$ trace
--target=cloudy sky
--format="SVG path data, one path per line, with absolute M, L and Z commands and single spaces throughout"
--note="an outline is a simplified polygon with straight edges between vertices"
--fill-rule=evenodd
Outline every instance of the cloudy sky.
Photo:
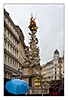
M 61 57 L 62 55 L 63 57 L 64 45 L 64 5 L 62 4 L 58 5 L 60 4 L 33 4 L 27 5 L 29 4 L 25 5 L 27 4 L 5 4 L 4 7 L 6 10 L 10 15 L 10 16 L 15 24 L 20 26 L 20 27 L 22 30 L 25 37 L 25 42 L 28 47 L 29 45 L 29 38 L 30 38 L 28 33 L 29 31 L 28 27 L 31 15 L 32 12 L 34 14 L 32 15 L 36 18 L 37 26 L 38 26 L 37 37 L 39 41 L 38 45 L 40 49 L 40 55 L 39 53 L 40 57 L 41 61 L 40 60 L 41 65 L 46 63 L 53 59 L 53 55 L 55 50 L 57 49 L 59 52 Z

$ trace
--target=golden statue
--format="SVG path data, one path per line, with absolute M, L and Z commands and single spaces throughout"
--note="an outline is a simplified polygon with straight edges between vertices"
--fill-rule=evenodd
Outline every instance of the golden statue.
M 29 74 L 32 74 L 33 72 L 33 70 L 31 66 L 28 71 Z
M 34 16 L 31 16 L 30 21 L 30 25 L 27 27 L 31 30 L 29 31 L 33 31 L 33 30 L 37 31 L 38 27 L 37 26 L 34 18 L 32 17 Z
M 36 76 L 34 82 L 35 80 L 35 86 L 38 87 L 40 86 L 40 77 L 38 76 Z

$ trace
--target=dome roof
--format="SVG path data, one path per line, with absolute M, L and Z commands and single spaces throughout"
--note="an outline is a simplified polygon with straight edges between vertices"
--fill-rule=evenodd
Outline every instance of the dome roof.
M 54 54 L 58 54 L 59 56 L 59 51 L 56 49 L 54 52 Z

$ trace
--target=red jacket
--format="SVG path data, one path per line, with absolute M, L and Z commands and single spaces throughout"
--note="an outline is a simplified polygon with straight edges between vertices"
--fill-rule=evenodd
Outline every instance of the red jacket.
M 56 92 L 52 92 L 51 91 L 50 96 L 59 96 L 59 92 L 57 91 Z

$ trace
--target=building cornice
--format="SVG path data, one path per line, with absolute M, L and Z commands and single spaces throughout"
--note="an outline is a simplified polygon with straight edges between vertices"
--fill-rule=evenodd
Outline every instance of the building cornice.
M 8 69 L 6 70 L 11 71 L 13 72 L 16 73 L 19 71 L 5 64 L 4 65 L 4 70 Z
M 8 51 L 4 48 L 4 53 L 5 53 L 18 62 L 18 59 Z
M 10 21 L 14 27 L 18 34 L 18 31 L 15 24 L 14 23 L 9 15 L 9 14 L 4 8 L 4 13 Z

